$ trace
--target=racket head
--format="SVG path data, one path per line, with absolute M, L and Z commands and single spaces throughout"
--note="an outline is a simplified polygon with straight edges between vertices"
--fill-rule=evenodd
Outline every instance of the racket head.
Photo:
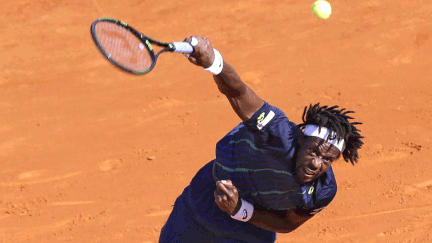
M 124 71 L 138 75 L 145 74 L 151 71 L 154 67 L 156 63 L 157 55 L 154 54 L 150 39 L 130 26 L 125 22 L 109 18 L 100 18 L 92 23 L 91 28 L 91 35 L 96 45 L 103 55 L 113 64 Z M 158 45 L 169 45 L 159 41 Z

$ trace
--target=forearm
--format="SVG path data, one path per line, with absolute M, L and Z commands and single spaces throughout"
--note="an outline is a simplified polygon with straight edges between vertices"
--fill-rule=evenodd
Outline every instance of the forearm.
M 247 86 L 241 79 L 237 73 L 231 65 L 224 61 L 223 66 L 222 72 L 218 75 L 214 75 L 213 77 L 221 93 L 225 94 L 226 96 L 230 98 L 234 98 L 242 95 L 246 92 Z
M 219 91 L 225 95 L 229 101 L 232 107 L 237 114 L 243 121 L 247 121 L 264 103 L 241 79 L 237 73 L 234 68 L 224 61 L 222 72 L 218 75 L 213 75 L 214 79 L 218 87 Z
M 237 188 L 233 185 L 231 180 L 224 181 L 216 181 L 215 201 L 221 210 L 227 213 L 236 220 L 250 223 L 260 228 L 275 232 L 284 233 L 289 233 L 297 228 L 313 216 L 306 216 L 298 214 L 292 209 L 290 210 L 271 210 L 258 205 L 254 205 L 240 198 Z
M 260 209 L 255 209 L 252 218 L 248 222 L 260 228 L 275 232 L 282 233 L 288 233 L 294 230 L 299 226 L 293 225 L 288 218 L 285 217 L 289 215 L 287 215 L 282 211 L 272 211 Z
M 192 36 L 185 39 L 185 41 L 191 43 L 195 50 L 188 57 L 189 61 L 197 65 L 202 67 L 214 75 L 214 79 L 221 93 L 222 93 L 226 96 L 234 110 L 243 122 L 249 120 L 252 115 L 262 107 L 264 103 L 240 78 L 234 69 L 227 63 L 223 59 L 220 53 L 214 49 L 207 38 Z

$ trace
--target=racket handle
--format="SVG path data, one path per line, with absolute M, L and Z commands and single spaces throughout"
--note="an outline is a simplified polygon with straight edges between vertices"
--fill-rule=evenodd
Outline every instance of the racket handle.
M 193 52 L 194 50 L 193 46 L 190 43 L 186 42 L 173 42 L 171 43 L 174 47 L 175 48 L 173 52 L 183 53 L 185 54 L 189 54 Z

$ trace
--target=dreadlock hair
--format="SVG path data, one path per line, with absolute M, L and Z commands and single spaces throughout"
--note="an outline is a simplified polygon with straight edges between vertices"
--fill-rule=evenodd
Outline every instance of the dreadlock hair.
M 363 146 L 362 138 L 365 138 L 360 135 L 360 130 L 355 126 L 363 123 L 358 122 L 354 122 L 350 123 L 348 120 L 355 119 L 347 115 L 355 111 L 348 111 L 344 108 L 338 110 L 339 106 L 334 106 L 330 107 L 326 106 L 322 106 L 318 103 L 314 105 L 310 104 L 309 108 L 306 106 L 303 113 L 302 119 L 303 123 L 299 124 L 297 128 L 303 129 L 306 125 L 310 124 L 317 125 L 321 130 L 321 127 L 325 127 L 331 131 L 336 133 L 340 139 L 344 139 L 346 146 L 342 153 L 343 157 L 346 162 L 350 161 L 353 166 L 358 160 L 359 156 L 357 151 Z

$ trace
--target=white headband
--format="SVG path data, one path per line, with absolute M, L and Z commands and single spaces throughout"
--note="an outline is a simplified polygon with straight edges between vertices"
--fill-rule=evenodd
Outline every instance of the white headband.
M 344 140 L 342 139 L 341 138 L 338 142 L 338 135 L 334 132 L 330 133 L 330 130 L 322 126 L 320 130 L 318 126 L 309 124 L 305 126 L 305 128 L 304 135 L 318 137 L 325 140 L 329 143 L 334 145 L 335 146 L 341 151 L 342 151 L 344 144 Z M 329 137 L 328 139 L 326 138 Z

